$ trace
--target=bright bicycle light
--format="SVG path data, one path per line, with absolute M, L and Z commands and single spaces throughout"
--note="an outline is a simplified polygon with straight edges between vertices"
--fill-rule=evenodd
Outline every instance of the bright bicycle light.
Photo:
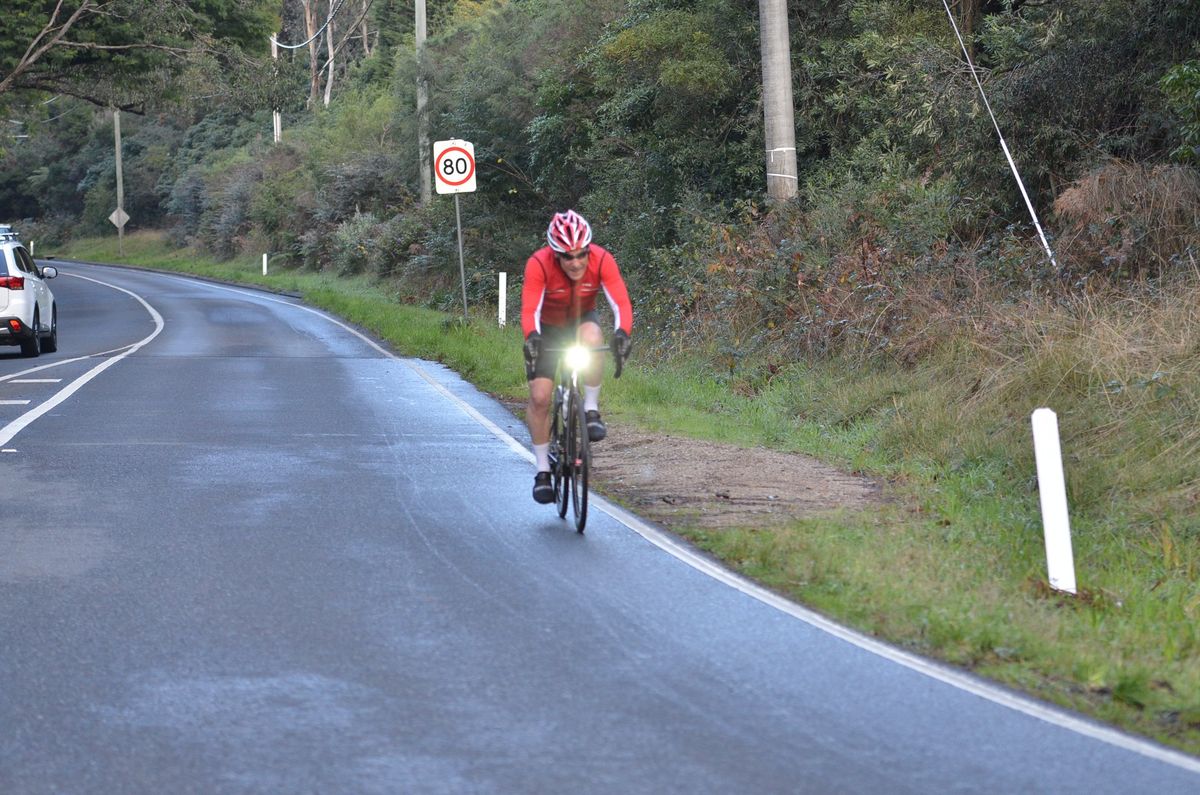
M 569 368 L 576 371 L 586 369 L 590 362 L 591 357 L 591 353 L 586 347 L 577 345 L 568 348 L 565 354 L 565 359 Z

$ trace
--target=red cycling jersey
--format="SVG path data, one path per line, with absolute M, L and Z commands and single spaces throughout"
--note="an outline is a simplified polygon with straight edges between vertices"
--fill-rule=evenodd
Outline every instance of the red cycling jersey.
M 580 280 L 574 283 L 560 267 L 552 249 L 548 245 L 536 251 L 526 263 L 522 296 L 522 324 L 525 337 L 534 331 L 541 332 L 543 323 L 554 326 L 564 326 L 595 309 L 597 295 L 602 289 L 612 309 L 614 317 L 614 330 L 621 329 L 628 334 L 632 333 L 632 309 L 627 289 L 614 258 L 609 251 L 593 243 L 589 247 L 588 266 Z

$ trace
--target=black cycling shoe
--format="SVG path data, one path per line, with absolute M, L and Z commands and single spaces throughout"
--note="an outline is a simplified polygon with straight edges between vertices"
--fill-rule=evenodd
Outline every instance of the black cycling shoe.
M 534 486 L 532 494 L 535 501 L 542 504 L 546 504 L 554 502 L 555 496 L 551 480 L 551 474 L 548 472 L 538 472 L 535 476 Z
M 607 431 L 606 426 L 602 420 L 598 411 L 586 411 L 585 415 L 589 441 L 596 442 L 603 440 L 606 436 Z

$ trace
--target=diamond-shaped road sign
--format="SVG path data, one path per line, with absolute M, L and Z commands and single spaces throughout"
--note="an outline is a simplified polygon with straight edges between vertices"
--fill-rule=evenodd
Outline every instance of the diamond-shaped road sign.
M 130 219 L 130 216 L 121 208 L 117 208 L 108 218 L 108 220 L 120 229 L 126 225 Z

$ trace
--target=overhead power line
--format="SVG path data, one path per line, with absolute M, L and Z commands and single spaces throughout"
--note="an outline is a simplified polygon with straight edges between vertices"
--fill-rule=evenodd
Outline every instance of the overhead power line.
M 306 46 L 320 36 L 328 27 L 334 16 L 346 0 L 338 0 L 337 4 L 332 7 L 323 26 L 307 40 L 299 44 L 291 45 L 280 43 L 273 35 L 270 40 L 275 43 L 278 47 L 286 49 L 298 49 Z

